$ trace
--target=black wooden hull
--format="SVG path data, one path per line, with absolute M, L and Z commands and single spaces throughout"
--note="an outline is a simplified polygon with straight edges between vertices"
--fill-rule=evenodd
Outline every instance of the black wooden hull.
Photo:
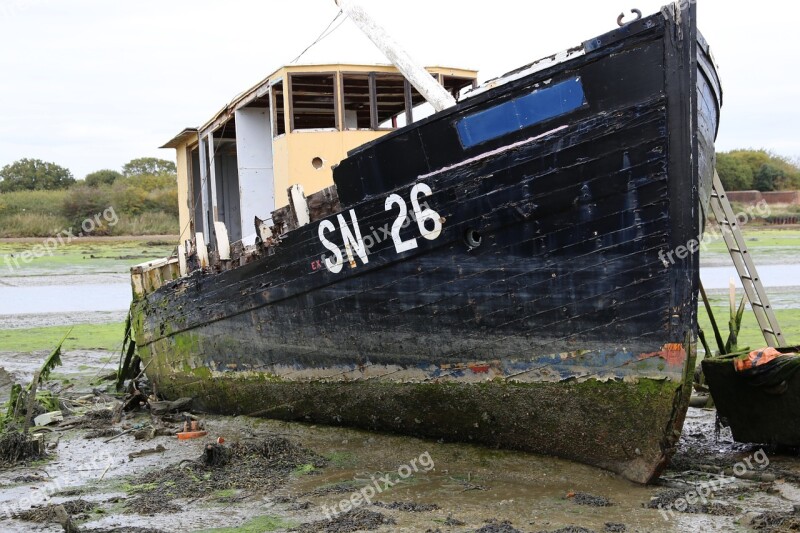
M 132 304 L 134 336 L 149 375 L 164 396 L 193 395 L 207 410 L 354 426 L 554 454 L 609 469 L 642 483 L 657 477 L 671 453 L 685 415 L 694 365 L 698 264 L 696 255 L 673 252 L 698 236 L 713 165 L 720 96 L 714 66 L 697 40 L 692 5 L 678 17 L 670 10 L 585 43 L 587 54 L 498 87 L 357 150 L 334 171 L 343 212 L 289 232 L 255 262 L 223 272 L 195 272 Z M 519 128 L 494 119 L 511 108 L 518 117 L 530 94 L 555 96 L 563 112 L 519 118 Z M 402 213 L 416 209 L 417 215 L 404 221 Z M 698 62 L 712 67 L 705 75 Z

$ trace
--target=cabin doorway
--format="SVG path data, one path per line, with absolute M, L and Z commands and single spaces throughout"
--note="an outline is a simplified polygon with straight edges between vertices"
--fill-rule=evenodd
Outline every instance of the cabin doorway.
M 225 224 L 230 242 L 235 242 L 241 240 L 242 234 L 239 181 L 237 157 L 237 145 L 236 140 L 220 139 L 215 149 L 214 160 L 217 192 L 217 219 Z
M 202 199 L 202 183 L 199 147 L 192 148 L 190 153 L 192 186 L 190 191 L 189 208 L 192 215 L 191 222 L 191 234 L 193 239 L 196 232 L 204 232 L 204 209 Z M 205 235 L 206 239 L 209 236 Z

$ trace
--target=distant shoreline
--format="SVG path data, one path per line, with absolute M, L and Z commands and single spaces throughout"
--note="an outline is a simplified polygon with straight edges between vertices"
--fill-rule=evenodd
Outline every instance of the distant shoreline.
M 77 237 L 69 244 L 75 244 L 97 242 L 119 242 L 142 241 L 169 241 L 177 244 L 180 235 L 161 235 L 130 235 L 108 236 L 91 236 Z M 40 243 L 49 237 L 4 237 L 0 239 L 0 243 Z
M 89 236 L 77 237 L 69 244 L 111 242 L 150 241 L 166 241 L 177 244 L 180 237 L 178 234 L 156 234 L 152 235 L 123 235 L 101 236 Z M 749 224 L 751 230 L 779 231 L 786 230 L 796 230 L 800 229 L 800 223 L 796 224 L 767 224 L 760 221 Z M 0 244 L 7 243 L 16 243 L 33 244 L 40 243 L 50 237 L 0 237 Z M 711 226 L 717 226 L 715 221 L 712 218 L 709 222 Z M 747 236 L 747 229 L 744 229 L 745 236 Z

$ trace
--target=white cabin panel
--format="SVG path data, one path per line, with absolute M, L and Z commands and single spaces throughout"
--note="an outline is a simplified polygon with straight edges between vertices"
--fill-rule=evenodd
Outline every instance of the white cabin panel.
M 242 241 L 245 245 L 254 244 L 256 235 L 254 218 L 268 219 L 275 208 L 274 176 L 271 125 L 269 108 L 244 107 L 235 111 L 236 143 L 239 177 Z

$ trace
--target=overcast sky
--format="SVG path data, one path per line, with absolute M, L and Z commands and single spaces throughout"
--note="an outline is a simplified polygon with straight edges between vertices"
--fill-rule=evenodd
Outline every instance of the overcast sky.
M 202 124 L 236 95 L 292 59 L 311 43 L 339 11 L 332 0 L 168 0 L 0 0 L 0 166 L 24 157 L 45 159 L 69 167 L 77 178 L 100 168 L 118 169 L 133 157 L 152 156 L 174 159 L 174 151 L 157 149 L 184 127 Z M 482 81 L 615 28 L 617 14 L 635 7 L 650 15 L 663 5 L 659 0 L 560 0 L 555 2 L 447 0 L 360 1 L 421 63 L 476 68 Z M 793 158 L 800 158 L 800 107 L 797 102 L 799 72 L 796 46 L 800 4 L 773 0 L 749 3 L 720 0 L 699 0 L 698 22 L 718 61 L 725 95 L 717 150 L 745 147 L 763 147 Z M 305 54 L 300 62 L 386 62 L 348 19 L 333 34 Z

